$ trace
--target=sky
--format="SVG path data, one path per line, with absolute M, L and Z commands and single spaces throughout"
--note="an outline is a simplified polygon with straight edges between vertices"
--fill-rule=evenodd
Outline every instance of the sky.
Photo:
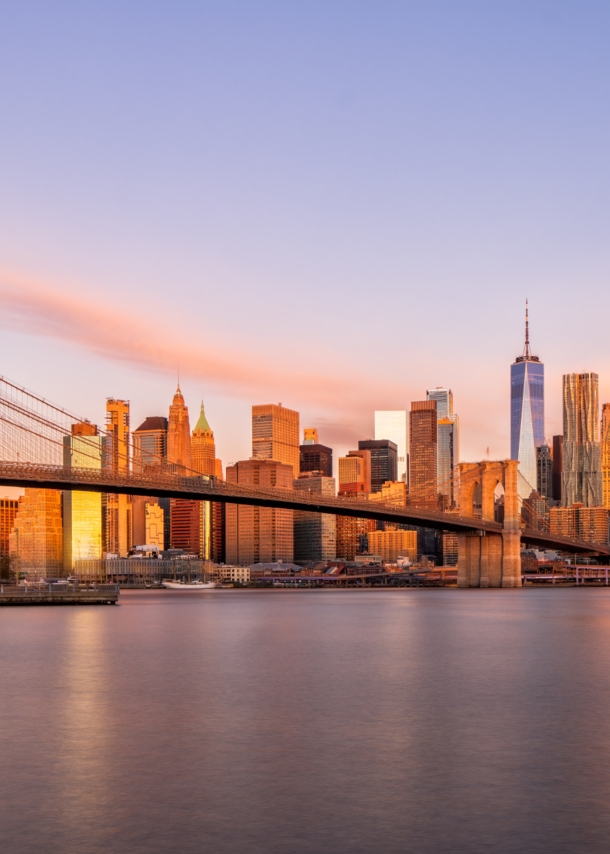
M 532 348 L 546 365 L 546 434 L 561 433 L 561 374 L 574 371 L 599 372 L 601 401 L 609 400 L 610 230 L 610 4 L 584 1 L 449 2 L 230 2 L 38 2 L 3 0 L 0 41 L 0 374 L 86 418 L 103 423 L 106 397 L 130 399 L 133 429 L 148 415 L 166 414 L 179 376 L 194 426 L 202 398 L 224 464 L 251 456 L 251 404 L 280 402 L 301 412 L 301 427 L 316 426 L 338 456 L 373 434 L 374 409 L 406 409 L 434 386 L 451 387 L 461 423 L 461 455 L 466 460 L 509 456 L 509 365 L 523 350 L 524 304 L 529 298 Z

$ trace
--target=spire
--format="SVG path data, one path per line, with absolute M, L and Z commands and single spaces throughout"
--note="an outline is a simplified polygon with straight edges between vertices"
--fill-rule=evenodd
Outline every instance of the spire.
M 525 327 L 525 346 L 524 355 L 527 362 L 531 357 L 529 339 L 529 321 L 528 304 L 528 300 L 526 297 L 526 304 Z
M 196 424 L 193 432 L 201 430 L 202 431 L 208 431 L 212 432 L 208 422 L 205 413 L 204 404 L 202 400 L 200 414 L 197 424 Z

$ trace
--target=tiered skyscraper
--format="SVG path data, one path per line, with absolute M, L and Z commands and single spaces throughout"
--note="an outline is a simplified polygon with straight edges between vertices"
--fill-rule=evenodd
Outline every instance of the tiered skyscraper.
M 454 471 L 459 462 L 459 419 L 453 410 L 453 397 L 452 390 L 439 387 L 427 391 L 427 401 L 436 401 L 437 407 L 437 489 L 446 510 L 455 507 L 455 484 Z
M 191 450 L 191 436 L 189 414 L 179 384 L 169 410 L 167 441 L 167 463 L 178 473 L 192 469 Z
M 563 425 L 564 429 L 562 455 L 562 504 L 567 507 L 580 502 L 586 507 L 598 507 L 602 505 L 602 481 L 599 433 L 600 429 L 598 383 L 598 375 L 593 373 L 563 375 Z
M 529 338 L 529 318 L 528 307 L 526 303 L 525 342 L 523 354 L 517 358 L 511 366 L 511 458 L 519 461 L 519 470 L 522 477 L 519 480 L 519 493 L 522 498 L 529 498 L 531 491 L 536 489 L 537 481 L 537 458 L 536 449 L 544 443 L 544 366 L 537 356 L 531 354 Z
M 269 404 L 267 405 L 253 405 L 252 410 L 252 458 L 262 460 L 275 460 L 292 466 L 295 479 L 300 474 L 299 419 L 299 413 L 281 405 Z
M 108 398 L 106 405 L 106 433 L 104 451 L 104 468 L 110 469 L 114 472 L 127 472 L 130 468 L 130 406 L 129 401 Z M 132 544 L 131 496 L 107 493 L 103 497 L 103 549 L 105 553 L 126 557 Z

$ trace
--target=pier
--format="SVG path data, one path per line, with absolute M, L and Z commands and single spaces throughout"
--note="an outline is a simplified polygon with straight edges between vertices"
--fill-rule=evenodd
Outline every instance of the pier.
M 60 583 L 17 585 L 0 584 L 0 606 L 41 605 L 116 605 L 119 597 L 119 584 L 102 584 L 91 587 L 82 588 L 77 585 L 71 585 Z

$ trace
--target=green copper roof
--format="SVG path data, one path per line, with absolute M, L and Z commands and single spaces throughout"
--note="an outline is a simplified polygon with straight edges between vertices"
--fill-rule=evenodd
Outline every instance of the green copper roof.
M 194 429 L 197 430 L 207 431 L 211 431 L 210 427 L 205 414 L 203 401 L 202 401 L 200 414 L 199 419 Z

